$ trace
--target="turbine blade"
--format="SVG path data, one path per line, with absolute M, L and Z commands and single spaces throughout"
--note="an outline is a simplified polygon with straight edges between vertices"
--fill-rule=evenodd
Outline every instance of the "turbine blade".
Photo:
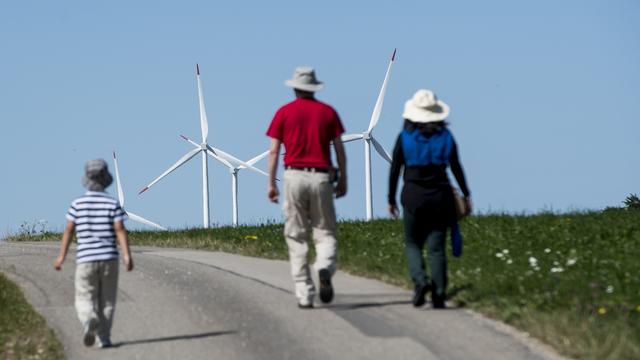
M 129 212 L 127 212 L 127 214 L 131 220 L 162 230 L 167 230 L 166 228 L 153 222 L 133 213 Z
M 203 143 L 207 143 L 208 133 L 208 123 L 205 106 L 201 80 L 200 75 L 200 71 L 198 63 L 197 65 L 197 83 L 198 87 L 199 107 L 200 113 L 201 131 L 202 135 Z
M 390 60 L 386 74 L 378 97 L 371 117 L 369 126 L 367 132 L 370 133 L 376 125 L 379 119 L 384 99 L 386 91 L 388 81 L 390 74 L 391 69 L 393 64 L 395 60 L 396 51 L 395 48 Z
M 201 148 L 201 146 L 192 140 L 183 135 L 181 135 L 179 136 L 193 145 L 198 148 Z
M 341 138 L 343 143 L 344 143 L 360 139 L 364 138 L 362 134 L 348 134 L 346 135 L 342 135 Z
M 199 149 L 194 149 L 189 152 L 181 158 L 174 164 L 168 169 L 139 192 L 139 194 L 143 193 L 160 180 L 169 174 L 192 158 L 202 150 L 198 148 Z
M 219 155 L 215 150 L 208 145 L 207 146 L 207 153 L 215 159 L 224 165 L 231 169 L 233 169 L 235 166 L 229 162 L 224 158 L 220 156 Z
M 265 157 L 269 154 L 269 150 L 268 150 L 251 159 L 246 162 L 247 164 L 252 165 L 256 163 Z
M 384 148 L 375 138 L 371 137 L 371 139 L 376 150 L 380 155 L 381 156 L 390 163 L 392 162 L 391 156 L 389 154 Z
M 124 207 L 124 194 L 122 189 L 120 180 L 118 164 L 115 151 L 113 151 L 114 169 L 115 167 L 116 182 L 119 201 L 121 206 Z
M 251 165 L 238 159 L 231 155 L 219 149 L 211 147 L 212 146 L 207 145 L 208 149 L 213 152 L 220 157 L 225 160 L 233 167 L 238 168 L 243 167 L 266 176 L 268 176 L 267 173 Z

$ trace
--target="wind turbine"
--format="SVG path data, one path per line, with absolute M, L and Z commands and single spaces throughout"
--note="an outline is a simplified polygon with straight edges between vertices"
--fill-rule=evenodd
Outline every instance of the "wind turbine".
M 160 180 L 194 157 L 200 152 L 202 155 L 202 177 L 203 199 L 203 224 L 204 228 L 208 228 L 210 223 L 209 206 L 208 162 L 207 154 L 226 165 L 229 166 L 231 162 L 237 162 L 249 169 L 255 171 L 263 173 L 262 171 L 252 166 L 241 161 L 222 151 L 211 146 L 207 143 L 208 133 L 208 124 L 200 75 L 199 65 L 196 65 L 196 75 L 197 79 L 202 142 L 199 144 L 194 143 L 196 147 L 187 153 L 163 173 L 141 190 L 139 194 L 143 193 Z
M 124 205 L 125 199 L 120 180 L 118 164 L 115 151 L 113 153 L 114 166 L 115 168 L 116 181 L 118 196 L 120 204 L 125 212 L 131 220 L 162 230 L 167 230 L 166 228 L 131 212 L 125 210 Z
M 378 121 L 380 116 L 390 72 L 395 59 L 396 52 L 395 48 L 390 60 L 384 80 L 379 94 L 372 113 L 368 129 L 364 132 L 360 134 L 347 134 L 340 137 L 344 143 L 360 139 L 364 140 L 365 150 L 365 176 L 366 220 L 371 220 L 373 216 L 372 199 L 371 160 L 371 143 L 378 153 L 391 164 L 391 157 L 379 142 L 373 137 L 372 132 Z
M 249 160 L 245 163 L 229 154 L 225 153 L 217 148 L 216 151 L 219 156 L 220 155 L 224 154 L 223 160 L 221 162 L 226 166 L 227 166 L 232 177 L 232 222 L 233 226 L 238 226 L 238 172 L 243 169 L 248 167 L 245 165 L 251 166 L 265 157 L 270 152 L 268 150 Z M 198 149 L 199 145 L 185 136 L 181 135 L 182 138 L 189 142 Z M 249 168 L 255 171 L 268 177 L 268 173 L 265 172 L 256 168 Z

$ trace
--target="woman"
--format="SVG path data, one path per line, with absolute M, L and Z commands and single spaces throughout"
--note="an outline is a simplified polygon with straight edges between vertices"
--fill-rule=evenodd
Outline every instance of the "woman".
M 455 225 L 457 220 L 452 187 L 449 181 L 446 171 L 449 165 L 466 200 L 467 212 L 471 211 L 470 193 L 465 180 L 464 173 L 459 161 L 456 143 L 445 122 L 450 108 L 443 102 L 437 99 L 432 91 L 423 89 L 417 91 L 411 99 L 406 102 L 403 115 L 405 121 L 403 130 L 398 137 L 394 150 L 390 173 L 388 201 L 390 214 L 397 218 L 396 190 L 401 168 L 404 167 L 404 184 L 401 195 L 405 236 L 405 252 L 411 277 L 415 287 L 413 299 L 413 305 L 417 307 L 424 305 L 427 292 L 431 291 L 433 308 L 444 308 L 447 279 L 445 244 L 447 229 Z M 428 259 L 431 271 L 431 282 L 425 270 L 423 251 L 425 240 L 427 244 Z

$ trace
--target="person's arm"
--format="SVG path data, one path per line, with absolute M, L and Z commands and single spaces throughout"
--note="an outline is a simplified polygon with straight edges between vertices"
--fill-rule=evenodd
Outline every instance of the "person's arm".
M 276 183 L 277 179 L 276 174 L 277 174 L 278 160 L 280 151 L 281 141 L 277 139 L 273 138 L 272 139 L 269 151 L 269 161 L 268 165 L 269 171 L 268 197 L 270 201 L 274 203 L 278 203 L 279 197 L 279 191 Z
M 71 241 L 73 234 L 75 230 L 75 223 L 72 221 L 68 221 L 66 225 L 63 233 L 60 251 L 58 258 L 54 261 L 54 267 L 56 270 L 60 270 L 62 265 L 65 260 Z
M 114 223 L 114 229 L 118 243 L 122 252 L 125 269 L 128 271 L 132 270 L 134 266 L 130 251 L 127 231 L 124 225 L 124 222 L 120 220 L 116 220 Z
M 473 208 L 473 204 L 471 199 L 471 195 L 467 185 L 463 169 L 460 163 L 457 147 L 456 143 L 454 142 L 451 153 L 450 157 L 450 161 L 451 171 L 456 179 L 462 193 L 464 194 L 467 205 L 467 213 L 471 213 Z
M 396 195 L 399 176 L 404 163 L 404 157 L 401 144 L 401 138 L 402 137 L 398 136 L 393 152 L 392 159 L 389 176 L 388 204 L 389 214 L 396 219 L 399 215 L 399 213 L 396 201 Z
M 335 188 L 335 194 L 336 198 L 339 198 L 345 196 L 347 192 L 347 183 L 346 160 L 346 156 L 343 143 L 340 136 L 337 136 L 333 141 L 334 148 L 336 153 L 336 160 L 338 165 L 339 175 L 338 182 Z

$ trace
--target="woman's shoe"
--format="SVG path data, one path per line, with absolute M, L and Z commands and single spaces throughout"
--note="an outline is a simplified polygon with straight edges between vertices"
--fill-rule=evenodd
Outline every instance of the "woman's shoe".
M 436 292 L 432 292 L 431 298 L 432 300 L 432 307 L 435 309 L 443 309 L 446 307 L 445 304 L 445 296 L 443 295 L 438 295 L 434 293 Z
M 426 284 L 422 284 L 424 285 L 416 285 L 414 291 L 414 293 L 412 301 L 414 307 L 419 307 L 425 304 L 426 300 L 425 297 L 428 292 L 429 292 L 430 288 L 430 286 Z

